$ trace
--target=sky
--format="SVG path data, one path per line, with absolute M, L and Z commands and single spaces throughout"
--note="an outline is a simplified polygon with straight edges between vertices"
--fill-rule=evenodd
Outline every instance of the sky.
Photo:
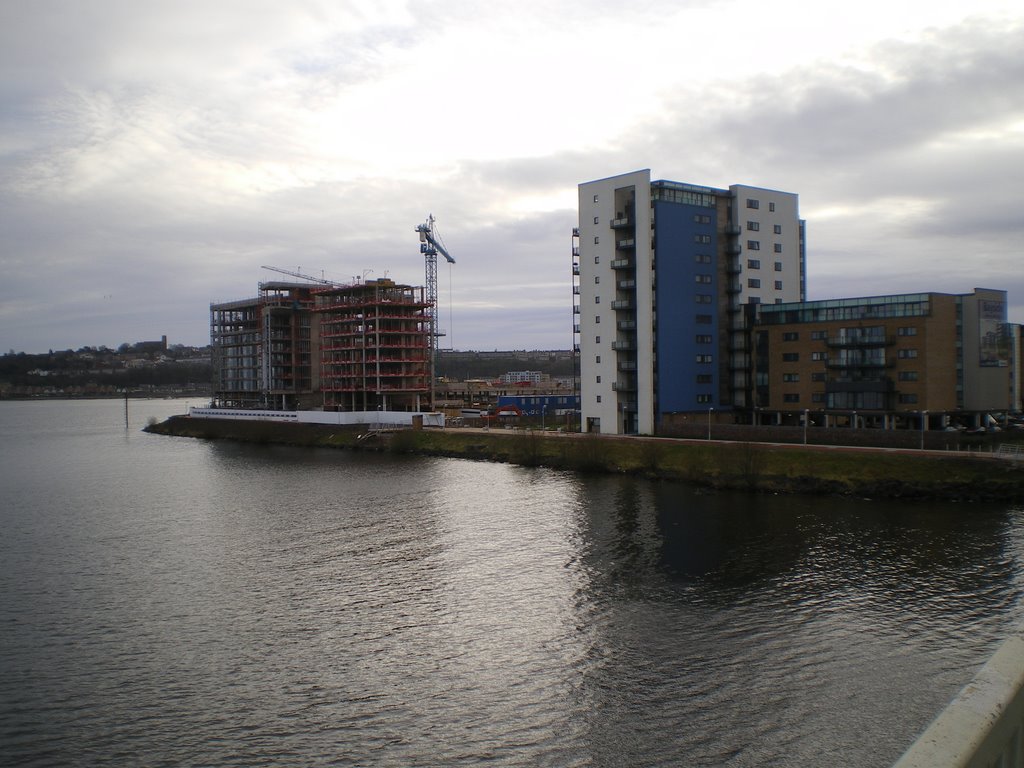
M 745 0 L 519 1 L 498 3 L 445 0 L 4 0 L 0 10 L 0 351 L 38 352 L 157 339 L 190 346 L 209 343 L 209 303 L 255 296 L 260 280 L 287 279 L 264 264 L 341 282 L 383 278 L 423 286 L 424 265 L 415 228 L 429 216 L 457 264 L 438 266 L 440 346 L 457 349 L 568 349 L 572 343 L 570 252 L 579 183 L 649 167 L 653 177 L 717 187 L 738 183 L 796 192 L 807 227 L 808 300 L 925 291 L 965 293 L 978 286 L 1008 290 L 1009 320 L 1024 324 L 1024 7 L 1018 0 L 861 0 L 857 3 Z

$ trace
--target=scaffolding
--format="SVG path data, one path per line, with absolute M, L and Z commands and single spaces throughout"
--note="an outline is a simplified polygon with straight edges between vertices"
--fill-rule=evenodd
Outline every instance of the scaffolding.
M 330 411 L 364 411 L 381 410 L 420 411 L 425 404 L 430 392 L 431 304 L 424 296 L 423 289 L 397 284 L 390 280 L 381 279 L 352 285 L 318 288 L 314 290 L 315 304 L 314 311 L 319 318 L 320 338 L 320 389 L 323 395 L 323 409 Z

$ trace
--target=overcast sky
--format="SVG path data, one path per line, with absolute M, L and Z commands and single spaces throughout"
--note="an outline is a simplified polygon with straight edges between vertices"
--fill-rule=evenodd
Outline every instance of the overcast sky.
M 264 264 L 349 282 L 356 276 L 423 285 L 424 273 L 415 227 L 432 212 L 456 266 L 439 265 L 440 324 L 450 332 L 440 346 L 461 349 L 567 349 L 571 344 L 570 231 L 576 224 L 576 184 L 645 167 L 657 178 L 723 187 L 739 183 L 797 192 L 808 231 L 808 299 L 921 291 L 968 292 L 977 286 L 1008 290 L 1011 321 L 1024 322 L 1024 9 L 1019 0 L 861 0 L 855 4 L 793 0 L 636 0 L 632 2 L 308 0 L 4 0 L 0 13 L 0 349 L 33 352 L 160 338 L 183 344 L 209 343 L 209 303 L 256 295 L 258 281 L 281 278 Z

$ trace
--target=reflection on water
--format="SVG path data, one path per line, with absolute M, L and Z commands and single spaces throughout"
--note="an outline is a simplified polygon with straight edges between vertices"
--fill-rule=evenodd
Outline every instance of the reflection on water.
M 698 492 L 680 485 L 467 462 L 215 443 L 143 435 L 103 403 L 0 403 L 0 478 L 8 498 L 0 541 L 0 664 L 0 737 L 12 764 L 143 764 L 534 765 L 889 765 L 985 659 L 1020 614 L 1023 513 L 1004 507 L 903 504 Z M 133 419 L 182 411 L 180 403 L 135 406 Z

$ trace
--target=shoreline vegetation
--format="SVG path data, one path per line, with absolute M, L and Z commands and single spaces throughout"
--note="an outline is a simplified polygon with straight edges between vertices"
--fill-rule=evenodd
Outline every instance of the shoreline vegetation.
M 450 457 L 594 473 L 635 474 L 651 478 L 684 482 L 698 487 L 755 492 L 905 499 L 911 501 L 1024 502 L 1024 462 L 997 459 L 989 455 L 968 456 L 943 453 L 738 442 L 607 436 L 523 430 L 472 430 L 456 428 L 369 433 L 361 429 L 324 425 L 206 419 L 172 416 L 163 422 L 149 424 L 144 430 L 154 434 L 256 443 Z

